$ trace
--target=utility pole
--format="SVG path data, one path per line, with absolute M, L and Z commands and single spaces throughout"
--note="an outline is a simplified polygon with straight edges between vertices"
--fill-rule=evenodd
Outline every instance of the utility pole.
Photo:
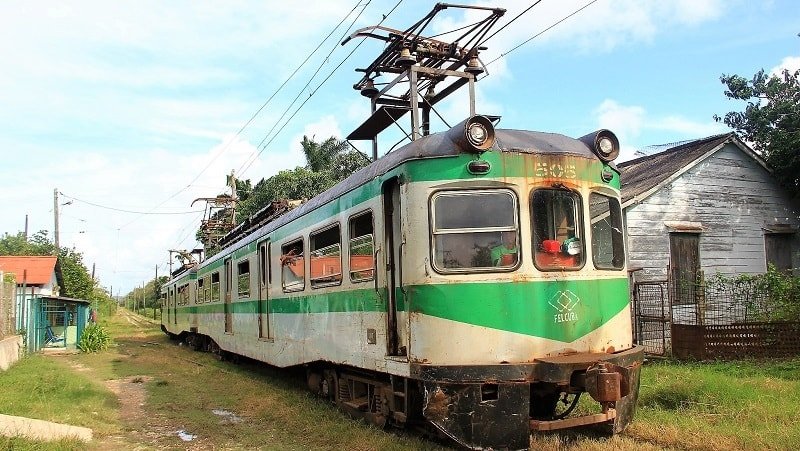
M 54 209 L 53 207 L 54 215 L 54 234 L 55 254 L 58 255 L 60 250 L 59 239 L 59 213 L 58 206 L 59 208 L 58 194 L 58 190 L 56 187 L 54 190 Z
M 27 214 L 26 213 L 25 218 L 24 237 L 26 242 L 28 239 L 28 234 L 29 222 L 29 218 Z

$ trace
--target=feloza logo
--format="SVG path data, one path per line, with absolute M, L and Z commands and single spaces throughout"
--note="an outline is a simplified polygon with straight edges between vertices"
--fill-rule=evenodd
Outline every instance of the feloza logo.
M 554 314 L 554 322 L 557 323 L 569 322 L 578 320 L 578 316 L 573 310 L 580 300 L 578 296 L 569 290 L 556 292 L 549 302 L 549 303 L 558 313 Z

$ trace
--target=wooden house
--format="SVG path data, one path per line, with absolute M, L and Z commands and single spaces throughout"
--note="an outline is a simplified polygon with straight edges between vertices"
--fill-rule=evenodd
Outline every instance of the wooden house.
M 793 270 L 797 274 L 800 267 L 800 203 L 786 192 L 774 178 L 767 164 L 732 132 L 666 147 L 663 151 L 619 164 L 630 269 L 642 268 L 636 274 L 636 280 L 666 279 L 668 269 L 680 277 L 692 279 L 699 269 L 708 276 L 717 273 L 728 275 L 764 273 L 769 262 L 782 270 Z

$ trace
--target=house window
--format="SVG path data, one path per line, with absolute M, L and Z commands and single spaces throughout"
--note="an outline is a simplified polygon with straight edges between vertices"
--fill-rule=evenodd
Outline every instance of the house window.
M 581 226 L 582 220 L 581 197 L 575 192 L 564 189 L 539 189 L 533 192 L 531 203 L 531 211 L 533 222 L 533 245 L 535 256 L 535 264 L 540 270 L 578 269 L 584 265 L 584 247 Z
M 282 282 L 283 290 L 286 292 L 303 290 L 305 286 L 303 243 L 303 239 L 299 239 L 292 242 L 285 244 L 281 247 Z
M 764 235 L 766 260 L 767 265 L 773 265 L 778 270 L 784 272 L 789 272 L 792 268 L 792 254 L 794 233 L 768 233 Z
M 341 237 L 339 223 L 323 230 L 310 235 L 310 279 L 312 288 L 340 284 L 342 279 L 341 256 Z
M 625 260 L 622 227 L 622 215 L 620 205 L 617 199 L 596 193 L 591 193 L 589 197 L 589 206 L 592 241 L 592 254 L 594 266 L 599 269 L 623 269 Z
M 350 277 L 353 282 L 360 282 L 372 280 L 374 277 L 374 245 L 373 222 L 372 212 L 369 211 L 362 214 L 352 217 L 349 222 L 349 248 L 350 258 L 349 263 L 350 273 Z
M 433 195 L 431 203 L 434 267 L 439 272 L 495 271 L 512 271 L 519 263 L 519 233 L 516 197 L 512 190 L 458 191 L 441 192 Z
M 220 275 L 218 271 L 211 274 L 211 298 L 212 302 L 218 302 L 220 299 Z
M 237 264 L 238 283 L 237 290 L 237 294 L 238 298 L 246 298 L 250 296 L 250 275 L 249 260 L 244 260 Z

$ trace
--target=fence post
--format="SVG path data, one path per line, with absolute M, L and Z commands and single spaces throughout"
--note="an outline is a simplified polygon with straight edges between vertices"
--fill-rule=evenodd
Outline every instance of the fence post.
M 695 300 L 697 312 L 697 322 L 698 326 L 704 326 L 707 306 L 706 305 L 706 286 L 705 282 L 704 271 L 698 269 L 697 276 L 695 294 Z

